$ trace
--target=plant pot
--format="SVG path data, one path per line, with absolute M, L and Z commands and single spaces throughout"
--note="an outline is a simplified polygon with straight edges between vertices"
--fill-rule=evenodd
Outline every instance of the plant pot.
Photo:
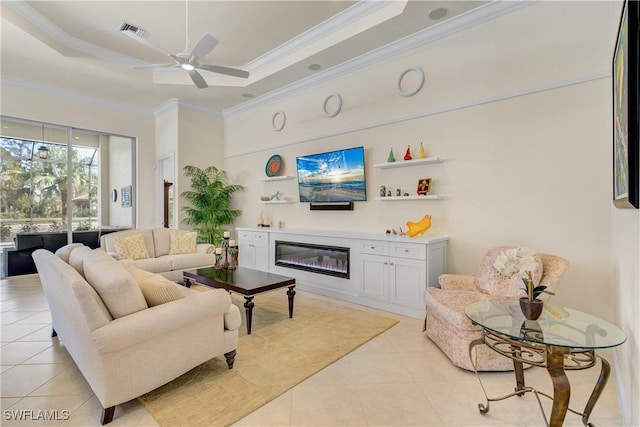
M 521 297 L 519 301 L 520 303 L 521 310 L 527 320 L 537 320 L 543 312 L 544 302 L 541 300 L 537 299 L 530 301 L 528 297 Z

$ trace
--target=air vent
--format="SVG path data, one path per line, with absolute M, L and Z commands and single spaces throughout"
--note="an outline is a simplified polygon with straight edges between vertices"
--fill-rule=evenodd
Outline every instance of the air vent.
M 120 29 L 121 32 L 127 32 L 127 31 L 131 32 L 140 37 L 144 34 L 145 30 L 125 22 L 126 23 L 123 23 Z

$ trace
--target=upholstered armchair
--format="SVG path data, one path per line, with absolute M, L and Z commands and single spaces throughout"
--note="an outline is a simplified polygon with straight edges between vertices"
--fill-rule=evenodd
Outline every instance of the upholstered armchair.
M 464 308 L 469 304 L 483 299 L 518 298 L 525 295 L 522 289 L 523 283 L 520 276 L 504 279 L 498 277 L 493 267 L 496 257 L 509 246 L 494 247 L 485 254 L 475 276 L 444 274 L 439 277 L 440 288 L 434 287 L 427 288 L 425 295 L 426 310 L 425 329 L 427 336 L 447 355 L 454 365 L 467 370 L 474 370 L 469 358 L 469 342 L 481 337 L 481 329 L 471 323 L 464 313 Z M 555 289 L 569 264 L 566 260 L 554 255 L 539 253 L 534 256 L 538 265 L 532 276 L 536 284 L 546 285 L 551 292 Z M 477 356 L 477 366 L 479 371 L 504 371 L 513 370 L 513 364 L 511 360 L 497 353 L 485 346 L 476 346 Z M 548 299 L 550 295 L 543 293 L 539 298 L 544 300 Z

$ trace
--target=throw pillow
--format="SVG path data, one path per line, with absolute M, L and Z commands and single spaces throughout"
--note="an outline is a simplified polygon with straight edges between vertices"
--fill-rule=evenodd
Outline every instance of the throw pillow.
M 96 249 L 86 254 L 83 259 L 83 267 L 86 279 L 99 295 L 112 317 L 116 319 L 147 308 L 148 306 L 142 293 L 135 280 L 121 264 L 101 249 Z
M 126 237 L 115 237 L 115 244 L 116 254 L 122 259 L 133 259 L 133 260 L 149 258 L 149 254 L 147 250 L 143 234 L 136 234 Z
M 126 268 L 132 275 L 140 288 L 149 307 L 151 307 L 173 301 L 184 297 L 184 295 L 176 286 L 173 282 L 160 275 L 145 271 L 134 266 Z
M 192 254 L 196 252 L 196 246 L 197 232 L 186 232 L 179 230 L 171 230 L 170 238 L 171 244 L 169 255 L 184 254 Z
M 68 263 L 69 261 L 70 255 L 73 250 L 80 247 L 84 246 L 84 244 L 80 243 L 72 243 L 61 247 L 61 248 L 55 251 L 55 255 L 56 255 Z

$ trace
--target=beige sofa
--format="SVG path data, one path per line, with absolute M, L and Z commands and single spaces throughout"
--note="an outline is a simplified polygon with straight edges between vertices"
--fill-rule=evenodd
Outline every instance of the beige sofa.
M 33 255 L 52 317 L 53 336 L 57 335 L 91 387 L 103 407 L 102 424 L 110 423 L 115 412 L 115 405 L 131 400 L 164 384 L 206 361 L 224 355 L 229 369 L 233 366 L 238 340 L 238 330 L 241 325 L 241 317 L 238 308 L 232 304 L 229 294 L 223 290 L 195 291 L 171 282 L 165 278 L 137 269 L 128 269 L 125 262 L 119 262 L 100 249 L 92 250 L 86 247 L 61 249 L 59 257 L 44 249 L 36 250 Z M 152 281 L 162 281 L 166 288 L 158 293 L 161 297 L 178 292 L 177 298 L 151 307 L 147 305 L 148 292 L 143 294 L 145 279 L 140 283 L 133 271 L 151 276 Z M 73 261 L 75 267 L 65 262 L 63 258 Z
M 156 227 L 158 228 L 128 230 L 111 233 L 101 236 L 100 241 L 100 247 L 118 260 L 122 258 L 118 256 L 116 244 L 118 238 L 129 237 L 138 234 L 142 234 L 149 257 L 134 260 L 136 266 L 144 270 L 162 275 L 171 280 L 178 281 L 182 280 L 182 272 L 185 270 L 213 266 L 215 262 L 215 247 L 210 244 L 196 244 L 194 253 L 170 255 L 171 245 L 171 231 L 183 234 L 187 231 Z

